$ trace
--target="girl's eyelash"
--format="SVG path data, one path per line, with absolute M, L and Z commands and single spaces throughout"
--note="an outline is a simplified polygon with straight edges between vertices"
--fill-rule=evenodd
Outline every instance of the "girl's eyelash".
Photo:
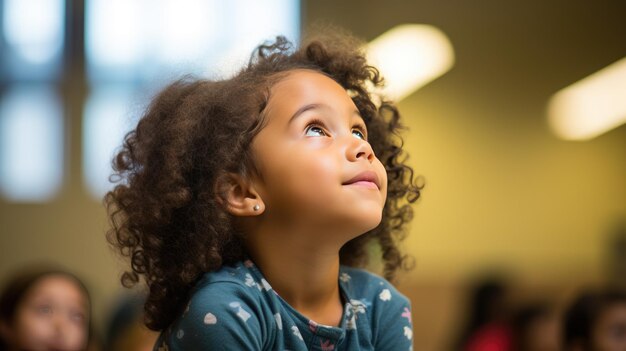
M 321 128 L 324 132 L 324 133 L 328 134 L 324 122 L 318 119 L 314 119 L 310 121 L 309 122 L 304 130 L 307 131 L 312 127 L 317 127 Z M 368 135 L 367 130 L 365 126 L 360 124 L 355 124 L 352 128 L 352 129 L 356 129 L 360 131 L 363 135 L 364 136 L 366 141 L 368 140 Z
M 314 126 L 324 127 L 325 126 L 324 122 L 318 119 L 314 119 L 310 121 L 309 122 L 307 126 L 307 127 Z
M 310 120 L 305 129 L 305 132 L 309 130 L 310 128 L 315 127 L 321 128 L 325 134 L 328 134 L 326 130 L 325 124 L 320 120 L 318 119 L 317 119 Z

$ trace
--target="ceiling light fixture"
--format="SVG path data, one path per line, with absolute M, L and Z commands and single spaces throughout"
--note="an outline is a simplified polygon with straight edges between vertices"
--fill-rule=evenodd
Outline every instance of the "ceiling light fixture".
M 392 100 L 398 101 L 406 97 L 421 87 L 444 74 L 454 65 L 454 52 L 451 43 L 445 34 L 434 26 L 419 24 L 405 24 L 393 28 L 375 39 L 367 45 L 366 49 L 368 62 L 378 68 L 385 80 L 385 85 L 379 93 Z
M 626 123 L 626 57 L 585 78 L 557 92 L 550 100 L 548 106 L 548 115 L 549 123 L 554 132 L 560 137 L 567 140 L 588 140 Z

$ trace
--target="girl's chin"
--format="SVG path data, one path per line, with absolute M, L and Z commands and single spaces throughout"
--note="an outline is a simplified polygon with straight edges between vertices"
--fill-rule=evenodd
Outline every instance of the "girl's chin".
M 355 233 L 355 237 L 362 235 L 378 227 L 381 222 L 382 216 L 380 213 L 375 213 L 371 216 L 361 217 L 360 219 L 353 222 L 353 230 L 349 230 L 354 233 Z

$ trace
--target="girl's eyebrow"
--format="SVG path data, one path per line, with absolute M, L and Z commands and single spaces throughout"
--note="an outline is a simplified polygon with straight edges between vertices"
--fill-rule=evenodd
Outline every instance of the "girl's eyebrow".
M 311 103 L 313 104 L 308 104 L 301 107 L 292 115 L 288 123 L 289 124 L 302 114 L 307 111 L 322 108 L 323 106 L 322 104 L 316 103 Z
M 301 107 L 291 116 L 287 124 L 292 124 L 290 123 L 305 112 L 310 110 L 321 109 L 329 109 L 328 105 L 321 103 L 311 103 L 313 104 L 308 104 Z M 352 113 L 358 116 L 362 119 L 362 117 L 359 111 L 355 109 Z

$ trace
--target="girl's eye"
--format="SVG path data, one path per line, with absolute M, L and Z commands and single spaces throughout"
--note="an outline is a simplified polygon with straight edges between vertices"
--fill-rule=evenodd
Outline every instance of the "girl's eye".
M 327 135 L 325 131 L 320 127 L 316 125 L 311 125 L 306 128 L 305 133 L 306 136 L 325 136 Z
M 78 312 L 71 312 L 70 315 L 70 319 L 75 322 L 80 323 L 82 323 L 85 319 L 85 317 L 82 313 Z
M 366 138 L 363 132 L 359 129 L 356 128 L 352 130 L 352 135 L 363 140 L 366 140 Z
M 46 305 L 42 305 L 37 307 L 36 308 L 37 313 L 45 315 L 46 314 L 50 314 L 52 313 L 52 309 L 50 306 Z

